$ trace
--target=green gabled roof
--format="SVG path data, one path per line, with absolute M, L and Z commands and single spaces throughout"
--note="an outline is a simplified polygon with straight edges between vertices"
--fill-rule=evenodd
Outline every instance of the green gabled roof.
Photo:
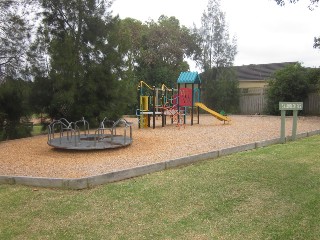
M 181 72 L 179 77 L 177 81 L 178 85 L 180 83 L 192 83 L 190 84 L 194 83 L 197 84 L 201 83 L 201 80 L 199 75 L 198 72 Z

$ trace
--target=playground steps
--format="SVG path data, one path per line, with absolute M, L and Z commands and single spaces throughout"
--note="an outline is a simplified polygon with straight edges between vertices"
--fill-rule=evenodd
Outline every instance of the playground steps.
M 226 122 L 224 121 L 227 121 L 228 122 L 232 120 L 226 116 L 221 115 L 220 113 L 216 112 L 213 110 L 209 108 L 204 104 L 199 102 L 196 102 L 195 105 L 196 106 L 200 108 L 209 113 L 218 119 L 218 120 Z

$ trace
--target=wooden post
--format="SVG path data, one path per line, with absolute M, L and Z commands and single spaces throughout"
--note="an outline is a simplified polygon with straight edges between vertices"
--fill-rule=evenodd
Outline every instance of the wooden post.
M 162 115 L 161 113 L 162 117 L 162 127 L 166 126 L 165 125 L 165 119 L 164 110 L 165 102 L 166 90 L 165 88 L 164 92 L 164 94 L 162 90 L 162 109 L 161 107 Z
M 281 143 L 285 143 L 285 120 L 286 110 L 292 110 L 293 112 L 293 116 L 292 135 L 292 140 L 295 140 L 296 138 L 297 124 L 297 119 L 298 119 L 297 115 L 297 111 L 299 110 L 303 110 L 303 102 L 279 102 L 279 110 L 281 110 L 281 122 L 280 139 Z
M 297 110 L 293 110 L 293 118 L 292 133 L 292 140 L 296 140 L 297 124 L 297 117 L 298 119 L 297 114 L 298 111 Z
M 140 82 L 138 89 L 138 93 L 139 93 L 137 97 L 138 97 L 138 103 L 139 109 L 137 110 L 138 120 L 138 128 L 141 128 L 141 86 L 142 88 L 141 84 L 142 85 Z
M 200 103 L 201 101 L 201 84 L 199 81 L 198 87 L 199 91 L 199 94 L 198 99 Z M 198 113 L 198 125 L 199 123 L 199 118 L 200 120 L 199 115 L 200 109 L 198 105 L 197 109 Z
M 280 141 L 281 143 L 285 143 L 285 120 L 286 112 L 285 110 L 281 110 L 281 124 L 280 137 Z
M 178 120 L 177 120 L 179 124 L 180 120 L 180 84 L 179 82 L 178 87 L 177 104 L 178 116 Z M 173 93 L 173 88 L 172 90 L 172 95 Z

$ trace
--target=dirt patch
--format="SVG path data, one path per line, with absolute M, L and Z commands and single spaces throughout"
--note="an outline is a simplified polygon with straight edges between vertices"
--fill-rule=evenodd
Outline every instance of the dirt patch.
M 160 120 L 156 121 L 156 129 L 138 129 L 137 123 L 137 119 L 126 119 L 134 123 L 133 128 L 133 142 L 130 146 L 123 148 L 109 150 L 89 151 L 67 151 L 54 149 L 47 144 L 47 135 L 3 142 L 0 143 L 0 149 L 1 153 L 0 160 L 0 175 L 15 176 L 49 177 L 54 178 L 71 178 L 86 177 L 158 162 L 165 161 L 182 157 L 249 143 L 276 138 L 280 137 L 280 117 L 268 116 L 229 116 L 232 120 L 230 124 L 224 124 L 213 117 L 209 115 L 201 115 L 199 124 L 190 125 L 190 121 L 183 127 L 178 128 L 176 125 L 168 125 L 162 129 Z M 299 117 L 297 132 L 302 133 L 320 129 L 320 117 Z M 291 135 L 292 123 L 292 118 L 287 116 L 286 125 L 286 135 Z

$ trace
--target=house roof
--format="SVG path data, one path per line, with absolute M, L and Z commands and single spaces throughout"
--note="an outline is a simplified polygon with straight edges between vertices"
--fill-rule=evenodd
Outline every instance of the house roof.
M 284 63 L 280 63 L 260 64 L 254 64 L 239 66 L 235 66 L 234 68 L 236 72 L 236 75 L 239 81 L 244 80 L 259 80 L 263 81 L 269 79 L 275 71 L 282 69 L 291 64 L 295 64 L 298 62 L 282 62 Z
M 196 84 L 201 83 L 201 80 L 199 75 L 198 72 L 181 72 L 179 77 L 177 81 L 178 85 L 180 83 L 194 83 Z

